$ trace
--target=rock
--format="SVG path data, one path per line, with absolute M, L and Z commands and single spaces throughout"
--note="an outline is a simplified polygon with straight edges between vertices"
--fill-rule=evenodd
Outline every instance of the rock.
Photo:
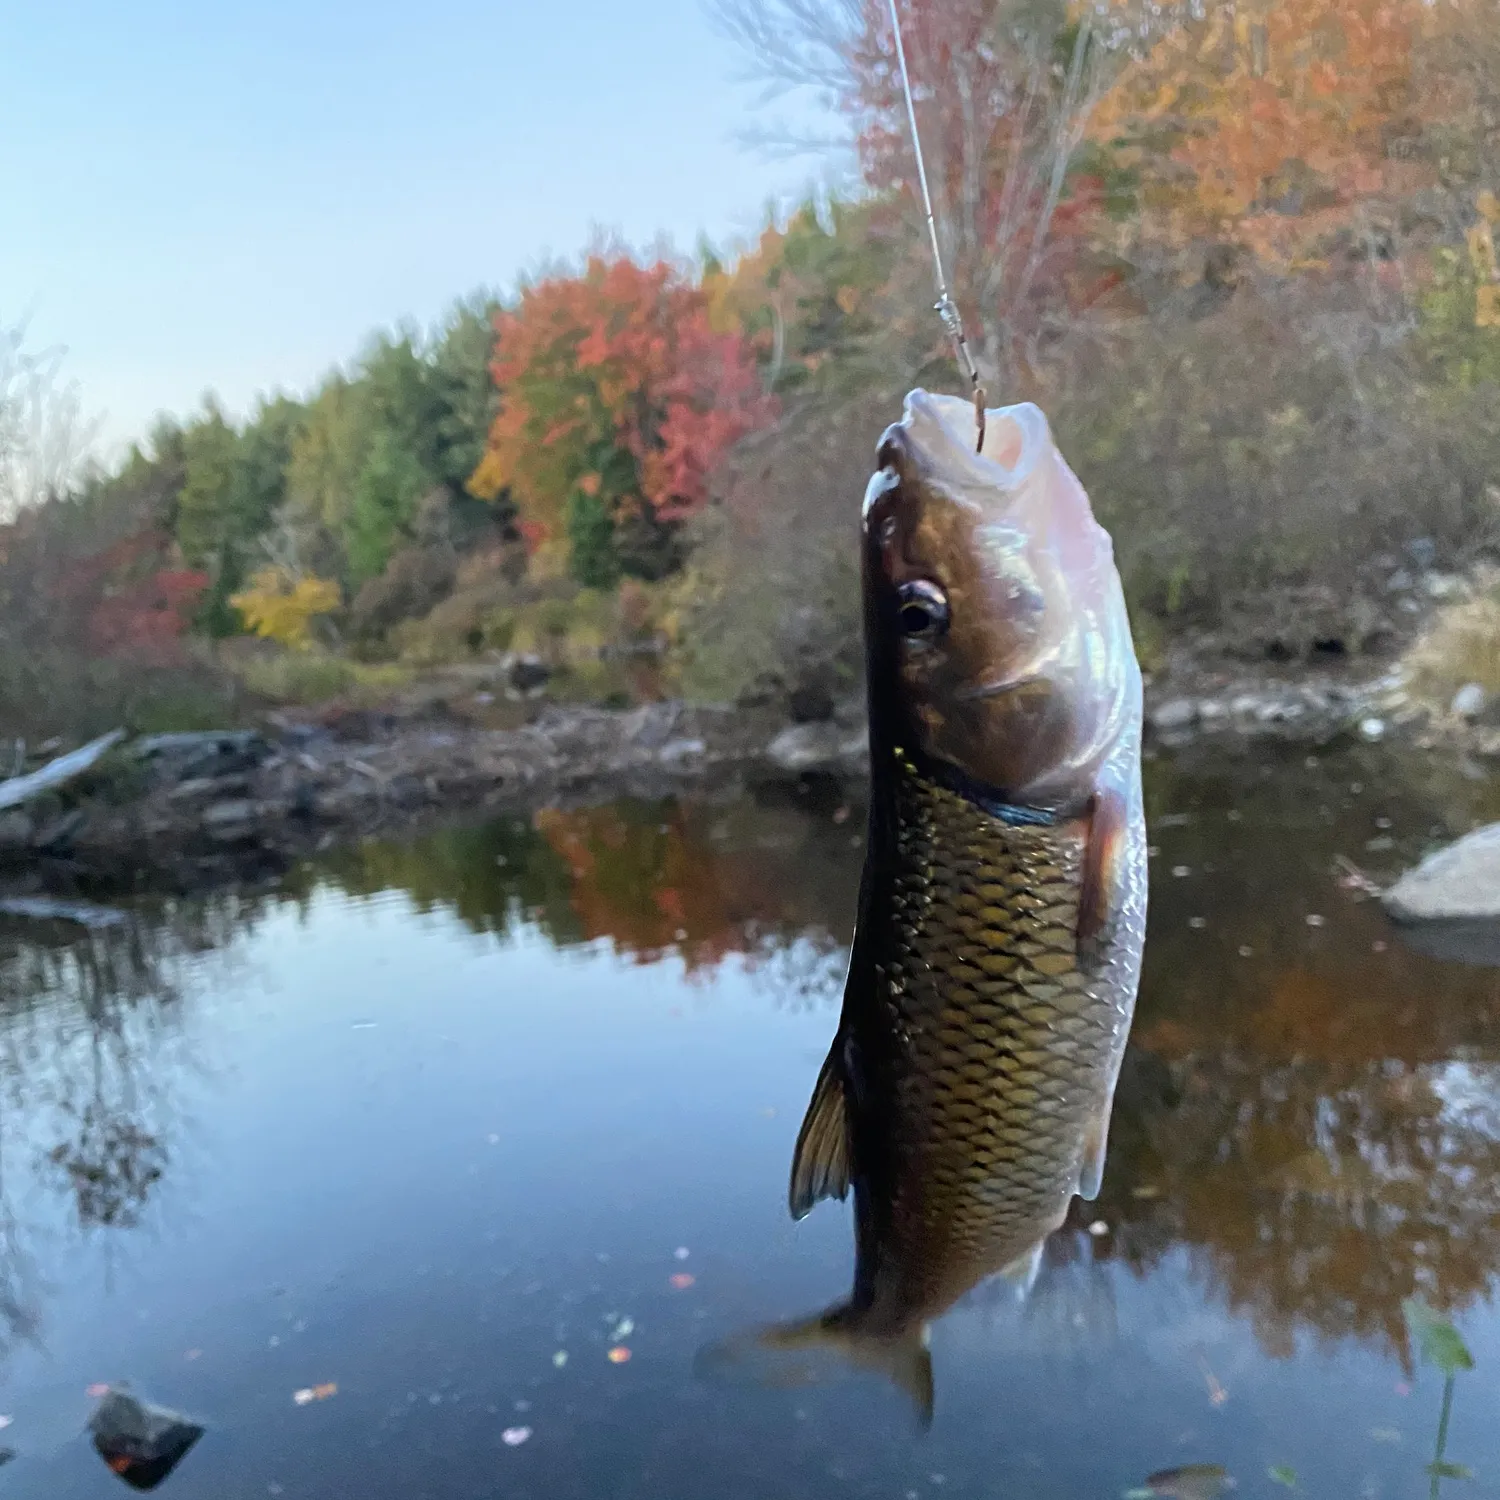
M 1386 725 L 1383 719 L 1374 716 L 1370 716 L 1359 720 L 1358 731 L 1362 738 L 1372 743 L 1383 739 L 1386 732 Z
M 37 852 L 56 853 L 66 849 L 87 821 L 87 814 L 81 809 L 74 808 L 62 813 L 41 826 L 34 836 L 32 846 Z
M 1418 567 L 1425 570 L 1430 568 L 1436 556 L 1436 544 L 1431 538 L 1423 537 L 1407 542 L 1405 550 Z
M 507 680 L 512 690 L 523 695 L 530 695 L 539 692 L 553 676 L 551 668 L 537 656 L 523 654 L 512 657 L 506 669 Z
M 1471 722 L 1479 719 L 1483 715 L 1488 704 L 1488 694 L 1479 683 L 1469 682 L 1458 689 L 1450 703 L 1450 711 L 1454 716 Z
M 700 738 L 677 738 L 667 742 L 658 752 L 658 757 L 663 763 L 676 764 L 703 756 L 706 752 L 706 742 Z
M 1207 698 L 1200 701 L 1197 706 L 1199 722 L 1206 726 L 1220 724 L 1230 716 L 1229 706 L 1218 699 Z
M 257 804 L 251 799 L 232 799 L 211 804 L 202 814 L 202 826 L 211 837 L 223 839 L 239 837 L 257 819 L 259 812 Z
M 252 730 L 161 734 L 144 737 L 135 743 L 135 752 L 141 759 L 154 764 L 176 779 L 236 774 L 255 769 L 272 755 L 273 747 L 259 732 Z
M 1500 921 L 1500 822 L 1479 829 L 1431 855 L 1399 879 L 1382 897 L 1386 910 L 1395 920 L 1409 922 L 1492 919 Z
M 832 766 L 860 752 L 862 738 L 851 737 L 850 732 L 831 722 L 791 726 L 779 733 L 767 748 L 766 756 L 773 764 L 786 771 L 799 772 Z
M 35 823 L 27 813 L 18 809 L 14 809 L 0 814 L 0 851 L 24 850 L 30 846 L 35 834 Z
M 1442 601 L 1458 598 L 1468 594 L 1467 585 L 1462 577 L 1450 574 L 1431 572 L 1424 575 L 1422 582 L 1424 592 L 1433 600 Z
M 1150 715 L 1150 722 L 1153 728 L 1159 731 L 1169 731 L 1188 727 L 1195 723 L 1199 716 L 1198 704 L 1189 698 L 1177 698 L 1169 700 L 1154 709 Z
M 142 1401 L 126 1390 L 115 1386 L 103 1396 L 88 1424 L 96 1450 L 113 1471 L 135 1490 L 155 1489 L 166 1479 L 203 1434 L 204 1427 L 177 1412 Z
M 1404 569 L 1400 569 L 1390 575 L 1386 582 L 1386 587 L 1389 592 L 1395 593 L 1408 591 L 1414 586 L 1414 580 L 1411 574 Z
M 788 702 L 790 713 L 796 724 L 818 723 L 831 719 L 835 716 L 835 703 L 832 695 L 824 685 L 813 683 L 803 683 L 795 687 L 789 695 Z
M 170 800 L 190 800 L 196 797 L 216 796 L 222 799 L 241 796 L 250 790 L 250 779 L 243 775 L 193 777 L 178 783 L 168 794 Z

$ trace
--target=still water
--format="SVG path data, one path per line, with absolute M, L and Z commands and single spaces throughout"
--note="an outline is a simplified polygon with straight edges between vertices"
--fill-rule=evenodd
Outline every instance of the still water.
M 1475 1478 L 1440 1481 L 1445 1496 L 1500 1496 L 1500 1324 L 1489 1295 L 1500 1266 L 1500 973 L 1412 953 L 1340 873 L 1339 856 L 1379 876 L 1500 809 L 1500 787 L 1363 753 L 1148 766 L 1154 881 L 1146 969 L 1102 1194 L 1055 1237 L 1030 1300 L 983 1288 L 933 1330 L 937 1419 L 924 1437 L 899 1393 L 868 1376 L 788 1386 L 695 1378 L 696 1351 L 747 1326 L 812 1313 L 848 1293 L 853 1253 L 848 1208 L 830 1203 L 794 1227 L 784 1205 L 791 1145 L 833 1028 L 861 854 L 859 789 L 815 783 L 712 802 L 613 804 L 333 855 L 269 894 L 139 906 L 128 924 L 86 935 L 29 924 L 0 928 L 0 1389 L 5 1495 L 62 1500 L 127 1493 L 83 1436 L 92 1386 L 117 1381 L 203 1421 L 208 1432 L 160 1489 L 184 1499 L 466 1497 L 1116 1497 L 1172 1466 L 1221 1464 L 1244 1494 L 1391 1497 L 1428 1495 L 1443 1378 L 1409 1358 L 1400 1301 L 1416 1291 L 1450 1315 L 1476 1359 L 1456 1380 L 1446 1455 Z

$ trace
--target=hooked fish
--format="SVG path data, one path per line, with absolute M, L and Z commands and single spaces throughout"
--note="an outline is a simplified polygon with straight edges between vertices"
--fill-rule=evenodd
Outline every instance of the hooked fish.
M 998 1272 L 1029 1286 L 1048 1236 L 1062 1224 L 1074 1195 L 1093 1199 L 1101 1183 L 1112 1100 L 1134 1007 L 1144 938 L 1147 876 L 1140 766 L 1141 680 L 1110 540 L 1034 404 L 991 410 L 978 454 L 970 403 L 915 390 L 882 441 L 862 512 L 863 586 L 872 776 L 867 855 L 840 1022 L 796 1144 L 788 1203 L 799 1220 L 822 1198 L 855 1194 L 856 1266 L 850 1299 L 815 1318 L 760 1335 L 761 1349 L 834 1352 L 893 1377 L 930 1421 L 933 1383 L 926 1328 L 979 1282 Z

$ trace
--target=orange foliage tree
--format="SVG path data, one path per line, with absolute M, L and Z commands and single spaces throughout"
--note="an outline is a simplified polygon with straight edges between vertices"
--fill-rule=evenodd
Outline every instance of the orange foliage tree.
M 1092 125 L 1096 138 L 1111 143 L 1115 165 L 1136 177 L 1148 227 L 1171 242 L 1231 241 L 1281 269 L 1316 265 L 1352 236 L 1369 237 L 1382 229 L 1379 207 L 1423 186 L 1429 171 L 1412 144 L 1423 104 L 1438 96 L 1417 86 L 1415 63 L 1422 34 L 1431 24 L 1432 8 L 1415 0 L 1222 0 L 1147 51 L 1103 101 Z
M 581 276 L 548 278 L 525 290 L 516 306 L 496 315 L 497 347 L 491 370 L 502 399 L 485 454 L 470 484 L 475 493 L 492 498 L 508 491 L 530 539 L 565 544 L 574 576 L 590 586 L 609 586 L 625 575 L 656 579 L 679 564 L 679 524 L 707 502 L 710 475 L 735 441 L 771 418 L 775 406 L 764 393 L 751 349 L 739 332 L 712 327 L 706 294 L 664 263 L 643 267 L 624 257 L 593 256 Z

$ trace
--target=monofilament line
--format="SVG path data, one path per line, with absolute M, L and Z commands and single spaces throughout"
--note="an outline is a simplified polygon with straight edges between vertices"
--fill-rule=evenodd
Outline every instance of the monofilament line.
M 977 449 L 982 449 L 985 429 L 984 396 L 978 372 L 967 345 L 958 309 L 950 294 L 943 262 L 932 197 L 929 185 L 896 0 L 888 0 L 899 66 L 934 264 L 938 301 L 935 307 L 953 344 L 959 364 L 969 381 L 973 392 L 978 430 Z

